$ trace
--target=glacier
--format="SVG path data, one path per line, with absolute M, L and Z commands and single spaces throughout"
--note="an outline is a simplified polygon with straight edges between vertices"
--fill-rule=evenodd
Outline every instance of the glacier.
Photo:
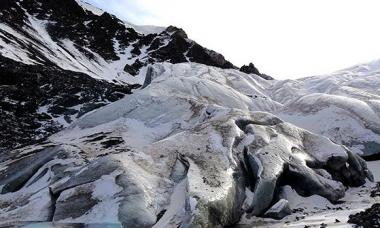
M 17 221 L 50 221 L 66 223 L 101 223 L 120 224 L 126 227 L 138 225 L 144 227 L 163 227 L 186 226 L 219 227 L 236 223 L 243 217 L 263 216 L 270 207 L 284 204 L 284 199 L 291 201 L 294 197 L 280 199 L 278 193 L 286 185 L 302 197 L 318 195 L 335 204 L 345 196 L 347 186 L 360 186 L 373 179 L 365 161 L 347 147 L 334 143 L 330 139 L 286 122 L 270 113 L 282 113 L 285 106 L 267 95 L 267 91 L 276 86 L 279 81 L 267 81 L 253 74 L 249 75 L 232 69 L 226 70 L 194 63 L 170 64 L 153 64 L 146 88 L 137 90 L 131 95 L 87 114 L 62 131 L 50 137 L 46 143 L 13 151 L 9 160 L 1 164 L 2 170 L 0 204 L 2 223 Z M 21 204 L 13 198 L 24 199 L 26 203 Z M 33 166 L 22 165 L 33 161 Z

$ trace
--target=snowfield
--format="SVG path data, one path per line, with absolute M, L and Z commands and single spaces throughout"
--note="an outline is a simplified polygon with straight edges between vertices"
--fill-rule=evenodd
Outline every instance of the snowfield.
M 345 145 L 356 153 L 367 156 L 379 153 L 380 149 L 380 114 L 379 110 L 380 92 L 380 79 L 379 64 L 376 60 L 375 62 L 358 66 L 337 72 L 331 75 L 318 76 L 295 80 L 278 81 L 272 86 L 268 88 L 267 92 L 272 99 L 284 105 L 282 110 L 276 113 L 279 117 L 296 125 L 314 132 L 328 137 L 336 143 Z

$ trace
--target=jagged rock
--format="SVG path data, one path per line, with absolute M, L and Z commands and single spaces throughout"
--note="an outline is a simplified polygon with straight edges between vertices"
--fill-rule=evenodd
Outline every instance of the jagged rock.
M 125 65 L 124 70 L 126 72 L 134 76 L 138 74 L 138 69 L 135 68 L 131 65 L 127 65 L 129 64 Z
M 204 64 L 212 66 L 215 66 L 227 69 L 230 68 L 236 68 L 235 66 L 226 60 L 225 60 L 224 56 L 211 50 L 206 49 L 194 42 L 193 42 L 187 54 L 191 62 L 195 62 Z
M 170 33 L 177 37 L 180 37 L 184 39 L 187 39 L 188 37 L 186 33 L 183 29 L 175 27 L 176 26 L 168 26 L 170 27 L 166 28 L 166 32 Z
M 286 216 L 291 214 L 292 213 L 292 209 L 291 211 L 288 201 L 284 199 L 281 199 L 268 210 L 265 212 L 264 216 L 276 219 L 282 219 Z
M 247 66 L 248 65 L 243 65 L 240 69 L 240 71 L 248 74 L 253 74 L 257 75 L 266 80 L 273 80 L 275 79 L 270 76 L 265 74 L 260 73 L 258 69 L 257 69 L 253 63 L 251 63 Z
M 5 27 L 0 30 L 2 43 L 0 47 L 5 51 L 0 51 L 4 56 L 15 60 L 33 65 L 38 64 L 53 66 L 74 71 L 82 72 L 95 78 L 99 78 L 119 83 L 127 83 L 135 80 L 129 78 L 142 72 L 149 64 L 161 62 L 181 63 L 191 61 L 224 68 L 236 68 L 220 54 L 202 47 L 188 38 L 184 30 L 173 26 L 166 28 L 142 26 L 135 26 L 122 21 L 110 14 L 94 8 L 85 3 L 78 0 L 72 0 L 64 1 L 66 7 L 62 8 L 62 2 L 49 0 L 15 1 L 6 0 L 0 7 L 2 15 L 1 20 Z M 126 65 L 126 59 L 131 60 L 135 61 Z
M 261 75 L 261 74 L 258 69 L 257 69 L 253 63 L 250 63 L 247 67 L 247 65 L 242 66 L 240 69 L 240 71 L 248 74 L 252 74 Z
M 349 218 L 348 222 L 354 224 L 355 224 L 360 227 L 367 228 L 377 227 L 380 226 L 380 204 L 378 203 L 373 205 L 372 206 L 372 207 L 362 212 L 360 212 L 356 214 L 350 215 Z
M 380 197 L 380 183 L 377 183 L 376 186 L 371 192 L 370 196 L 373 197 Z
M 0 21 L 4 27 L 0 29 L 1 36 L 0 55 L 0 132 L 3 137 L 0 140 L 0 150 L 6 151 L 42 141 L 52 134 L 57 132 L 88 112 L 121 98 L 137 86 L 125 84 L 139 83 L 138 79 L 131 79 L 131 76 L 149 73 L 149 64 L 167 61 L 174 63 L 193 61 L 225 68 L 235 68 L 222 55 L 204 48 L 187 38 L 186 33 L 181 29 L 171 26 L 156 33 L 147 33 L 137 32 L 138 28 L 125 23 L 105 12 L 97 13 L 83 3 L 73 0 L 66 1 L 63 9 L 60 1 L 43 1 L 39 0 L 27 1 L 15 1 L 5 0 L 0 7 Z M 125 65 L 126 58 L 131 58 L 134 54 L 136 58 L 132 63 Z M 127 50 L 133 46 L 131 53 Z
M 266 74 L 261 73 L 260 76 L 265 79 L 268 80 L 274 80 L 274 78 Z
M 124 70 L 125 71 L 130 74 L 130 75 L 135 76 L 139 73 L 139 70 L 145 65 L 137 59 L 132 65 L 125 65 Z

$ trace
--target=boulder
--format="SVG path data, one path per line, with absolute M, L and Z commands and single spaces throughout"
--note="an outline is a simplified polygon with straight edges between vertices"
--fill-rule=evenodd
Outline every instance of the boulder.
M 264 216 L 267 217 L 275 219 L 282 219 L 288 215 L 289 215 L 293 212 L 292 211 L 287 200 L 283 199 L 281 199 L 268 210 L 265 212 Z

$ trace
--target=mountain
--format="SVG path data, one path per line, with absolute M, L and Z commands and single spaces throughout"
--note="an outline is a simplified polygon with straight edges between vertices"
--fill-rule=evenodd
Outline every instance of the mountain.
M 62 1 L 44 1 L 40 0 L 26 1 L 19 1 L 5 0 L 1 7 L 2 15 L 1 19 L 2 55 L 27 64 L 33 64 L 54 65 L 66 70 L 85 73 L 95 78 L 104 79 L 108 81 L 129 83 L 135 81 L 131 76 L 137 76 L 140 72 L 145 72 L 148 64 L 167 61 L 173 63 L 189 62 L 190 61 L 223 68 L 235 68 L 231 63 L 225 60 L 223 56 L 213 51 L 204 48 L 195 42 L 189 39 L 183 30 L 172 26 L 162 29 L 151 28 L 152 33 L 147 32 L 145 27 L 145 33 L 139 33 L 143 27 L 135 27 L 118 19 L 107 12 L 97 11 L 83 3 L 72 0 L 65 2 L 65 7 L 62 7 Z
M 0 141 L 0 149 L 6 150 L 11 148 L 20 147 L 42 140 L 66 126 L 87 112 L 121 98 L 144 81 L 149 64 L 164 62 L 178 63 L 191 61 L 224 68 L 236 68 L 220 54 L 205 48 L 188 38 L 183 30 L 172 26 L 165 28 L 146 26 L 135 26 L 120 20 L 108 13 L 95 8 L 83 2 L 71 0 L 64 2 L 60 1 L 32 0 L 24 1 L 4 0 L 0 6 L 0 49 L 2 68 L 0 74 L 4 89 L 1 92 L 0 134 L 5 136 Z
M 219 54 L 201 46 L 188 38 L 184 30 L 174 27 L 137 26 L 123 21 L 84 2 L 71 0 L 64 1 L 42 0 L 4 0 L 0 7 L 0 132 L 2 136 L 0 140 L 0 226 L 45 225 L 82 225 L 128 227 L 222 227 L 226 226 L 251 227 L 321 225 L 347 225 L 349 215 L 368 208 L 377 201 L 378 187 L 369 181 L 380 181 L 378 170 L 380 115 L 380 74 L 378 62 L 360 65 L 328 75 L 281 81 L 261 73 L 253 64 L 237 68 Z M 365 220 L 362 215 L 354 215 L 350 221 L 360 225 Z M 363 216 L 372 215 L 376 204 Z M 378 225 L 374 218 L 369 224 Z M 376 161 L 367 163 L 363 158 Z

